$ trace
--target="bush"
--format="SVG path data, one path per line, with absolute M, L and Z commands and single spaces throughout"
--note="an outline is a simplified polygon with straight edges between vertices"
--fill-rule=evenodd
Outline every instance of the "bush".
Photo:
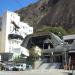
M 45 27 L 41 29 L 40 32 L 51 32 L 57 35 L 58 35 L 61 39 L 63 35 L 67 35 L 68 34 L 66 30 L 62 27 Z

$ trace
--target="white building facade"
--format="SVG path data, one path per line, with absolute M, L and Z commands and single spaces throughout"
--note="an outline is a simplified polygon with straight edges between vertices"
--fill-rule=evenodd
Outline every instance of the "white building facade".
M 33 27 L 31 27 L 26 23 L 20 21 L 20 16 L 17 14 L 13 12 L 8 11 L 4 13 L 2 17 L 2 23 L 1 38 L 1 47 L 0 52 L 3 53 L 13 53 L 13 57 L 20 55 L 22 52 L 25 56 L 29 56 L 29 54 L 28 50 L 22 47 L 21 44 L 22 43 L 24 38 L 28 35 L 33 34 Z

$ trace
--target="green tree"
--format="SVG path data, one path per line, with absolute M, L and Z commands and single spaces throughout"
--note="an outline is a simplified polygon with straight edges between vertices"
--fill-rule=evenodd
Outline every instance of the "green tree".
M 27 58 L 27 62 L 32 65 L 33 69 L 34 68 L 34 64 L 35 62 L 39 57 L 38 53 L 36 52 L 35 51 L 35 46 L 29 49 L 29 57 Z
M 63 37 L 61 36 L 68 34 L 66 30 L 62 27 L 45 27 L 41 29 L 40 32 L 51 32 L 57 35 L 61 38 Z

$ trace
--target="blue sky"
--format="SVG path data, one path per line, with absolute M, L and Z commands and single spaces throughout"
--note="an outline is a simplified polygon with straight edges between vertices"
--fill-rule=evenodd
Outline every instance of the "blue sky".
M 2 15 L 4 11 L 9 10 L 10 11 L 14 11 L 26 6 L 30 5 L 29 4 L 37 2 L 39 0 L 0 0 L 0 17 Z

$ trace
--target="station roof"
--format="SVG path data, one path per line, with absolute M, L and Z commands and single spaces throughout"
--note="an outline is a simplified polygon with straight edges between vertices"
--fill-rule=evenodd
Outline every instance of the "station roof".
M 69 35 L 63 36 L 63 40 L 66 40 L 75 39 L 75 34 L 71 35 Z
M 36 34 L 30 35 L 29 36 L 25 37 L 24 41 L 22 42 L 22 45 L 23 47 L 29 48 L 29 45 L 31 45 L 34 44 L 40 47 L 40 48 L 43 48 L 43 45 L 44 43 L 51 43 L 53 47 L 55 47 L 61 45 L 63 43 L 62 40 L 58 36 L 52 33 L 38 33 L 37 35 Z M 59 49 L 61 49 L 61 46 L 59 47 Z M 30 40 L 31 42 L 29 42 Z M 58 48 L 57 49 L 58 49 Z

